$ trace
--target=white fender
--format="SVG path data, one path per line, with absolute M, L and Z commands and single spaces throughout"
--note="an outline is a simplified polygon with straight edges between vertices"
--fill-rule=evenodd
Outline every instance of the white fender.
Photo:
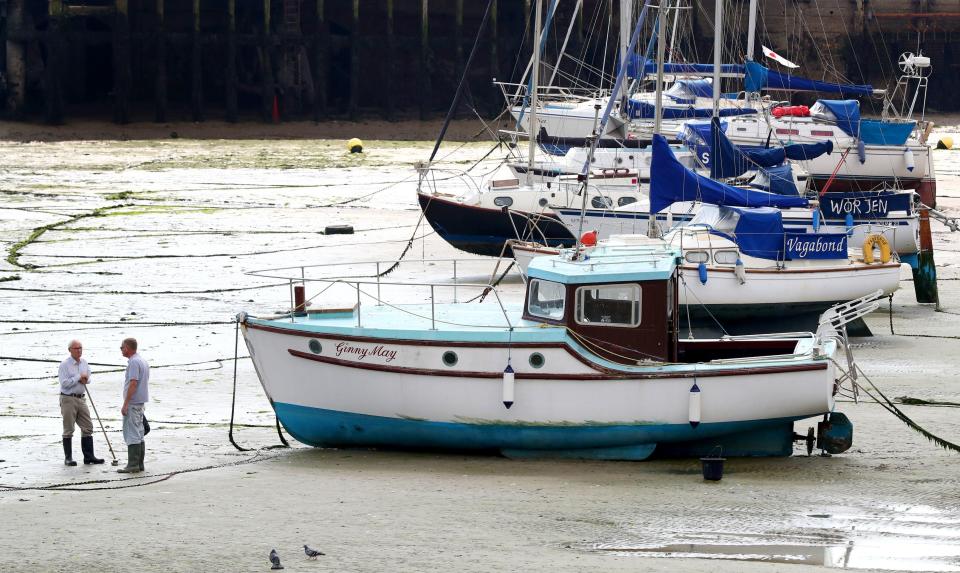
M 701 390 L 695 381 L 689 392 L 689 422 L 691 426 L 695 428 L 699 425 L 701 418 Z
M 515 373 L 508 360 L 508 365 L 504 371 L 502 385 L 502 402 L 507 409 L 510 409 L 514 402 L 515 378 Z
M 745 266 L 742 260 L 738 257 L 736 261 L 735 268 L 735 273 L 740 285 L 745 284 L 746 280 Z
M 904 152 L 904 158 L 907 170 L 912 173 L 915 167 L 915 160 L 914 155 L 911 149 L 907 147 Z

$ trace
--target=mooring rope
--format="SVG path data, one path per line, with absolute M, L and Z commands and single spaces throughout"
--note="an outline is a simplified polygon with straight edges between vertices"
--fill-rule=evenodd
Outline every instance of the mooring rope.
M 254 454 L 243 460 L 173 471 L 165 474 L 160 474 L 128 477 L 113 479 L 104 479 L 75 482 L 65 482 L 40 486 L 16 486 L 0 483 L 0 493 L 10 491 L 76 491 L 80 492 L 122 489 L 152 485 L 166 481 L 177 475 L 192 473 L 209 470 L 242 465 L 269 460 L 277 456 L 261 457 L 263 451 L 277 448 L 282 446 L 270 446 L 255 450 Z M 105 484 L 112 484 L 137 480 L 139 483 L 98 487 L 77 487 L 86 485 Z M 143 482 L 139 480 L 158 478 Z
M 948 450 L 960 452 L 960 446 L 933 434 L 918 424 L 909 417 L 876 386 L 859 365 L 854 364 L 854 368 L 869 384 L 873 389 L 876 395 L 868 390 L 864 385 L 854 382 L 860 390 L 861 390 L 878 404 L 903 422 L 909 427 L 923 436 L 938 446 Z M 831 362 L 842 371 L 846 370 L 832 358 L 830 358 Z

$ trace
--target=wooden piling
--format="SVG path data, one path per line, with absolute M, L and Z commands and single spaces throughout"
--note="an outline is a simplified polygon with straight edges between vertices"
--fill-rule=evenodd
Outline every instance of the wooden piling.
M 13 118 L 21 118 L 25 101 L 26 68 L 25 45 L 19 38 L 9 38 L 21 32 L 24 24 L 24 18 L 25 0 L 8 0 L 6 19 L 6 64 L 7 94 L 7 106 Z
M 356 121 L 358 114 L 360 82 L 360 33 L 359 0 L 352 0 L 352 7 L 351 41 L 350 56 L 351 67 L 350 76 L 349 113 L 350 120 Z
M 200 122 L 204 120 L 203 109 L 202 76 L 201 26 L 200 25 L 200 0 L 193 0 L 192 12 L 191 43 L 191 88 L 192 118 L 194 122 Z
M 385 99 L 385 114 L 388 121 L 394 120 L 394 69 L 396 46 L 394 30 L 394 0 L 387 0 L 387 47 L 386 62 L 385 87 L 387 96 Z
M 919 209 L 919 218 L 920 251 L 918 255 L 917 265 L 912 268 L 916 298 L 918 303 L 935 303 L 939 309 L 939 303 L 935 262 L 934 261 L 932 235 L 928 209 Z
M 49 0 L 48 6 L 49 24 L 45 39 L 45 44 L 47 52 L 47 58 L 43 82 L 44 86 L 45 116 L 46 122 L 52 125 L 58 125 L 63 123 L 63 100 L 61 78 L 60 80 L 62 51 L 63 0 Z
M 490 67 L 491 77 L 495 78 L 499 78 L 498 28 L 497 24 L 498 0 L 493 0 L 491 6 L 489 27 L 490 25 Z
M 263 19 L 261 33 L 261 51 L 260 55 L 261 65 L 261 99 L 263 120 L 271 123 L 273 115 L 274 100 L 278 97 L 275 91 L 273 77 L 271 56 L 272 50 L 271 19 L 271 0 L 263 0 Z
M 456 72 L 454 82 L 458 82 L 463 73 L 463 20 L 464 16 L 463 9 L 463 0 L 456 0 L 455 7 L 455 20 L 454 33 L 455 55 L 455 68 Z
M 227 0 L 227 33 L 225 95 L 226 120 L 232 123 L 238 121 L 238 106 L 237 50 L 236 15 L 236 0 Z
M 422 90 L 419 103 L 420 107 L 419 115 L 421 120 L 427 119 L 432 99 L 429 60 L 430 53 L 429 46 L 429 17 L 428 0 L 421 0 L 421 36 L 420 51 L 419 84 Z
M 114 104 L 114 121 L 119 124 L 125 124 L 130 121 L 129 108 L 129 100 L 131 81 L 130 52 L 130 44 L 128 6 L 128 0 L 114 0 L 115 14 L 113 36 L 114 90 L 115 99 Z
M 155 121 L 160 123 L 167 122 L 167 88 L 166 65 L 166 44 L 167 40 L 166 36 L 165 17 L 165 0 L 156 0 L 155 12 L 157 20 L 156 41 L 155 49 L 156 53 L 155 98 Z
M 326 116 L 327 98 L 327 49 L 329 41 L 329 35 L 325 15 L 325 0 L 316 0 L 316 29 L 314 45 L 314 79 L 315 85 L 314 108 L 314 120 L 319 122 Z

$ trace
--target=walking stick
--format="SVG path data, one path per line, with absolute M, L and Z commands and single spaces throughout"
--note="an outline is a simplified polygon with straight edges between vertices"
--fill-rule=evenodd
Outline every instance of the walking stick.
M 99 424 L 103 433 L 109 448 L 111 455 L 113 459 L 111 463 L 112 466 L 117 466 L 118 462 L 107 434 L 98 413 L 94 402 L 88 386 L 86 389 L 88 396 L 92 405 Z

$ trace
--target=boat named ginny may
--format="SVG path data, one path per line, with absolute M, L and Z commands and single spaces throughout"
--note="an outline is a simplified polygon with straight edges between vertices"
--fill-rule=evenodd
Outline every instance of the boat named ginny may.
M 238 317 L 256 371 L 281 424 L 300 442 L 321 447 L 369 447 L 489 451 L 513 457 L 556 457 L 639 460 L 652 456 L 704 455 L 719 446 L 725 455 L 791 455 L 794 421 L 827 414 L 831 421 L 822 425 L 852 431 L 846 418 L 834 411 L 838 369 L 834 360 L 845 339 L 826 321 L 818 333 L 694 339 L 679 338 L 678 271 L 681 251 L 662 244 L 633 247 L 627 252 L 599 247 L 588 253 L 572 250 L 532 261 L 523 304 L 506 304 L 500 292 L 485 284 L 486 302 L 441 302 L 438 287 L 430 286 L 426 304 L 389 304 L 379 294 L 400 287 L 362 273 L 317 279 L 353 291 L 354 307 L 320 310 L 272 318 Z

